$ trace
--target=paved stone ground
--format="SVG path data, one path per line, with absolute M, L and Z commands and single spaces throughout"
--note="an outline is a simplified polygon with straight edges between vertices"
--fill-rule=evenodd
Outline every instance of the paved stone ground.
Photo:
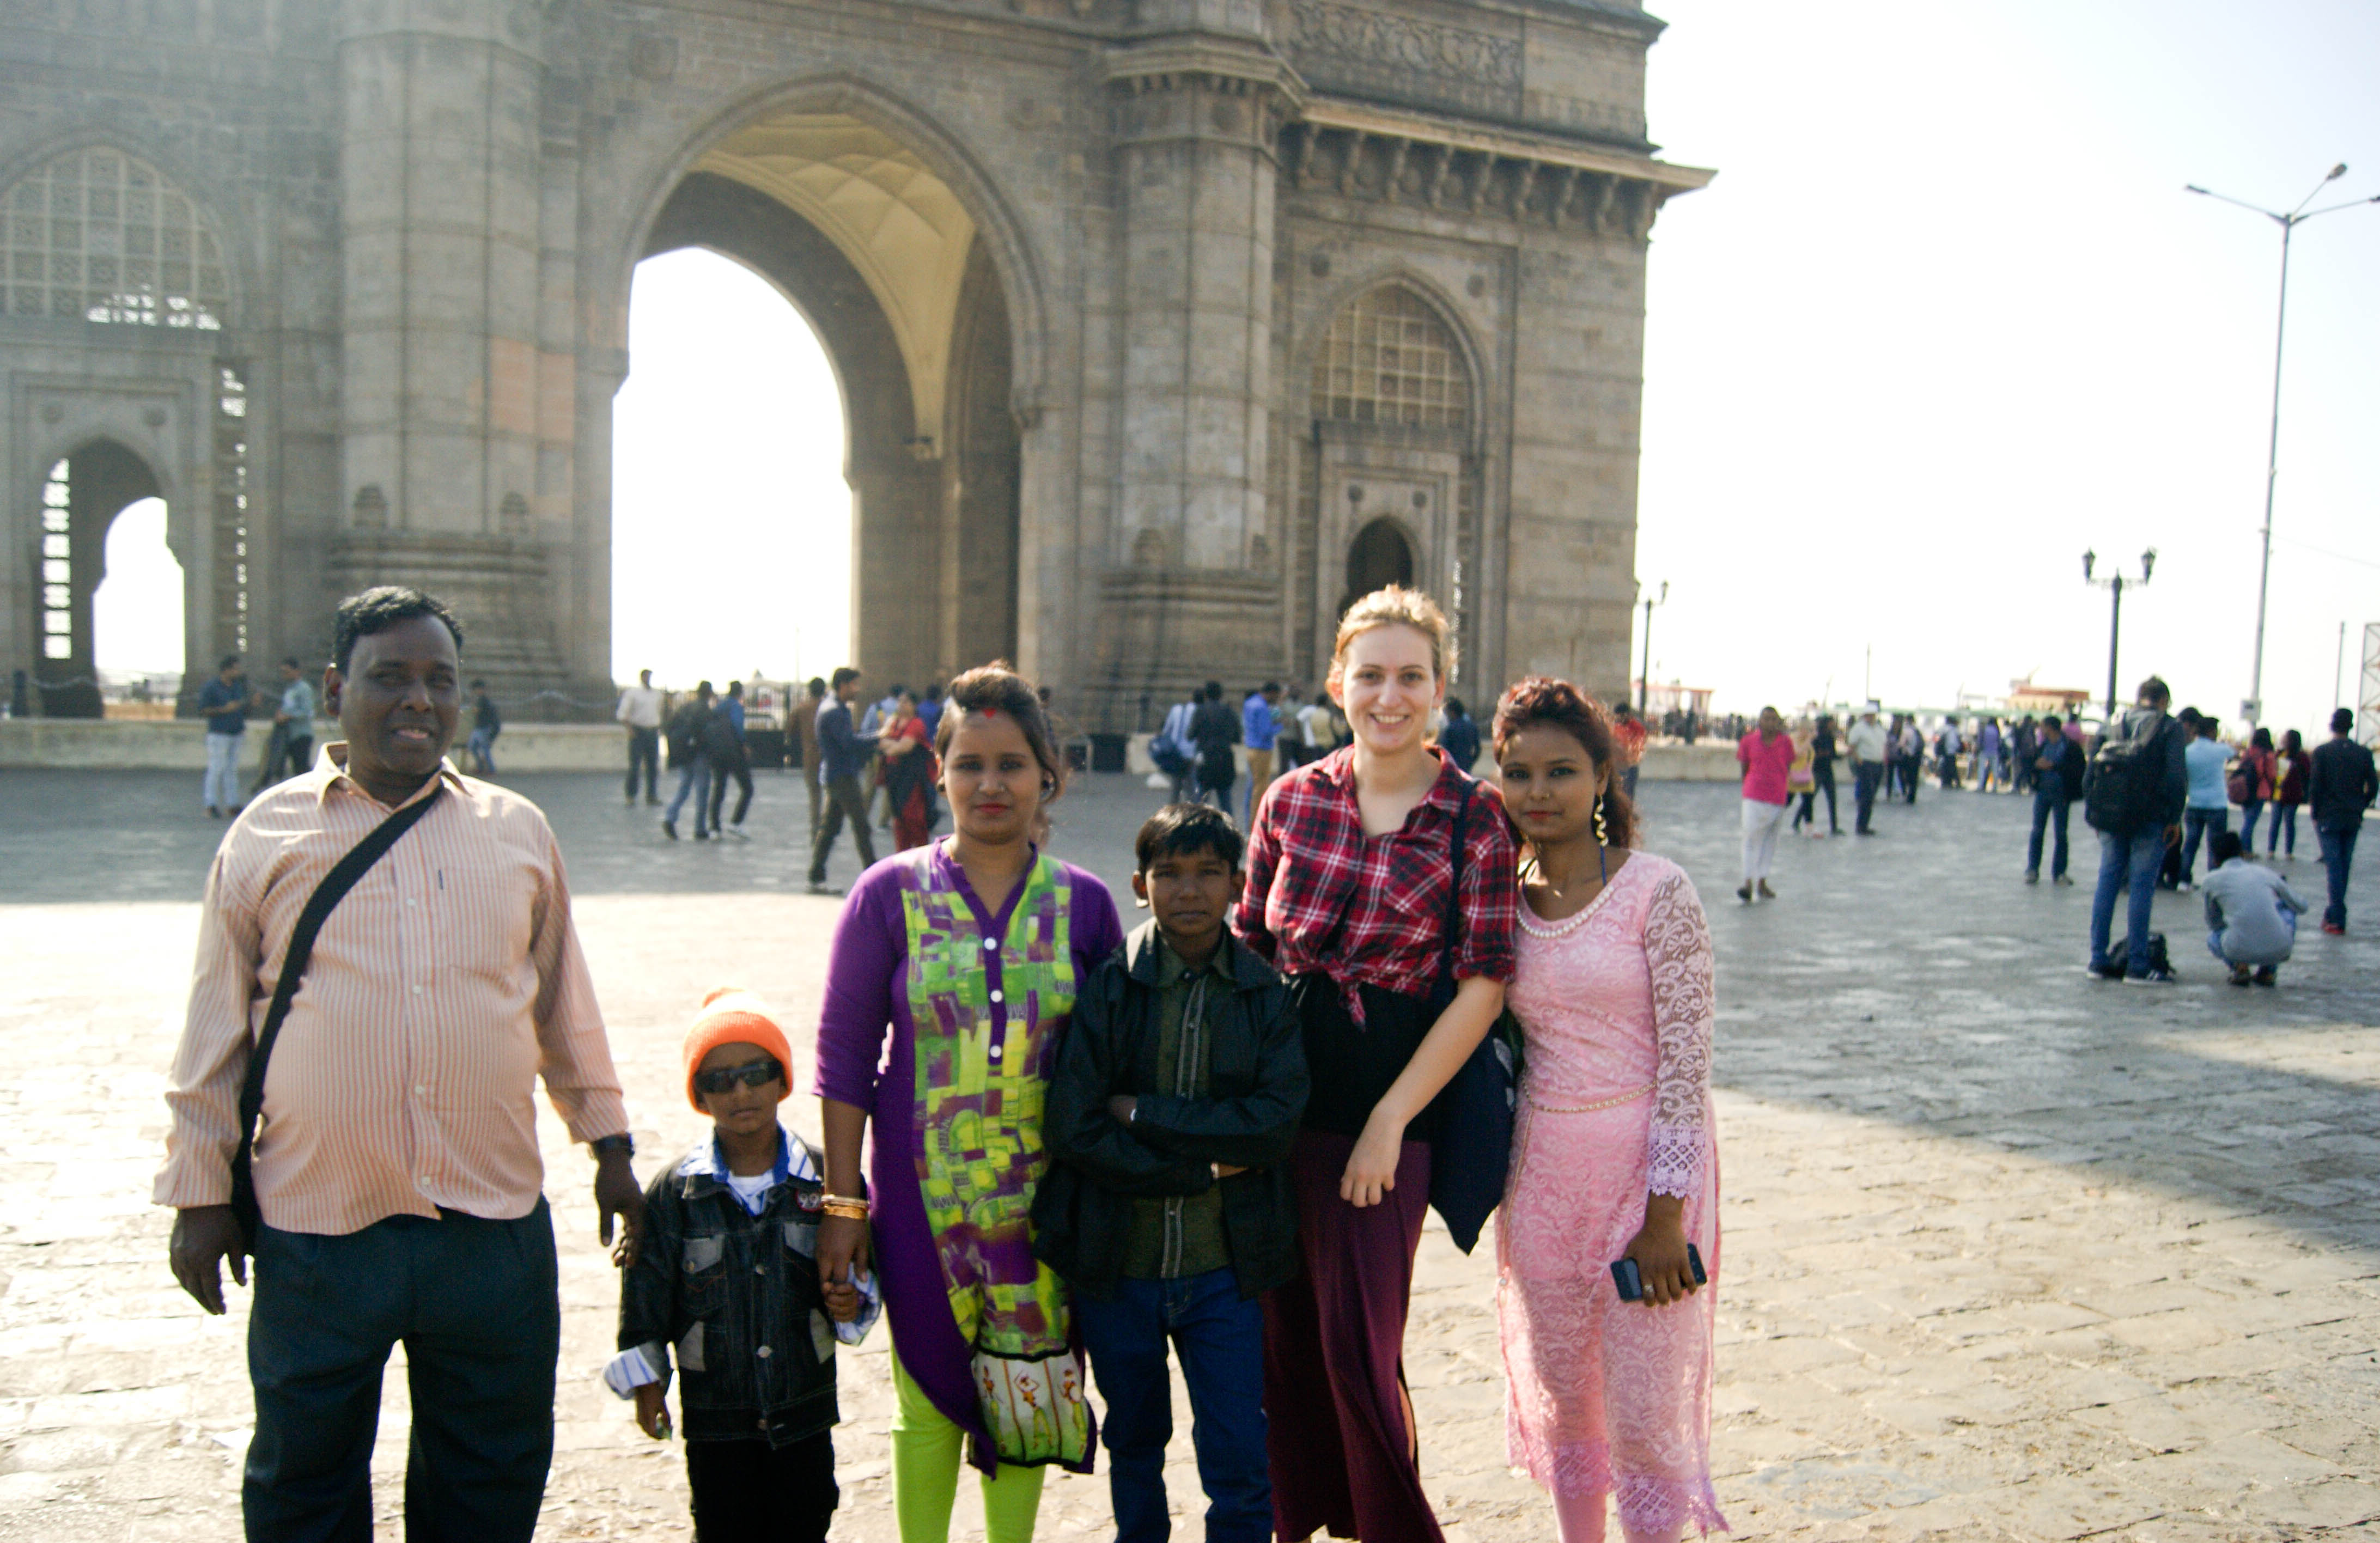
M 2088 890 L 2022 887 L 2021 801 L 1937 793 L 1882 812 L 1876 840 L 1785 843 L 1773 905 L 1737 905 L 1732 790 L 1646 784 L 1651 845 L 1686 862 L 1711 906 L 1720 964 L 1719 1082 L 1727 1204 L 1715 1463 L 1721 1499 L 1740 1536 L 1803 1539 L 2279 1539 L 2380 1533 L 2380 863 L 2358 876 L 2355 938 L 2307 937 L 2279 991 L 2233 990 L 2204 952 L 2192 897 L 2160 896 L 2157 914 L 2188 984 L 2157 991 L 2095 985 L 2079 974 Z M 198 887 L 219 830 L 196 814 L 191 778 L 156 774 L 11 774 L 0 842 L 6 993 L 0 997 L 0 1538 L 233 1538 L 238 1462 L 250 1417 L 241 1360 L 243 1292 L 229 1320 L 206 1320 L 175 1289 L 162 1257 L 168 1219 L 144 1203 L 164 1129 L 159 1093 L 186 979 Z M 674 1095 L 680 1027 L 702 986 L 738 979 L 808 1020 L 835 903 L 801 895 L 795 784 L 762 777 L 751 844 L 671 846 L 601 778 L 522 778 L 559 830 L 641 1144 L 653 1155 L 692 1138 L 699 1120 Z M 544 1121 L 565 1301 L 559 1446 L 542 1537 L 683 1537 L 679 1455 L 643 1440 L 593 1376 L 608 1353 L 613 1284 L 594 1240 L 587 1162 Z M 1489 1244 L 1466 1260 L 1434 1229 L 1426 1240 L 1408 1352 L 1430 1488 L 1457 1543 L 1553 1537 L 1544 1499 L 1504 1471 Z M 883 1437 L 891 1404 L 880 1343 L 844 1359 L 839 1539 L 891 1539 Z M 1056 844 L 1121 885 L 1145 789 L 1098 778 L 1065 805 Z M 1104 1481 L 1061 1478 L 1047 1492 L 1045 1537 L 1106 1537 Z M 392 1376 L 378 1454 L 382 1537 L 395 1538 L 407 1401 Z M 1187 1537 L 1198 1526 L 1184 1417 L 1172 1482 Z M 2285 871 L 2310 894 L 2322 881 L 2311 851 Z

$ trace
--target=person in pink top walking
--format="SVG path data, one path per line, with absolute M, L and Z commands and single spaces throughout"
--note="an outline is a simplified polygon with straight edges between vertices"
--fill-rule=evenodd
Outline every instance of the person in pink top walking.
M 1742 771 L 1742 809 L 1744 883 L 1736 891 L 1739 899 L 1750 905 L 1755 894 L 1764 899 L 1777 898 L 1768 882 L 1789 800 L 1789 777 L 1796 749 L 1777 709 L 1771 706 L 1762 708 L 1755 729 L 1739 741 L 1738 759 Z

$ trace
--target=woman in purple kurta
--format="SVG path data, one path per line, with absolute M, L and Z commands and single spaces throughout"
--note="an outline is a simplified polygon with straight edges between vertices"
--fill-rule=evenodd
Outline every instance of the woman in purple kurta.
M 835 930 L 818 1043 L 815 1084 L 826 1105 L 830 1187 L 852 1195 L 858 1124 L 874 1123 L 867 1168 L 872 1249 L 892 1340 L 900 1411 L 893 1432 L 893 1477 L 904 1543 L 926 1543 L 946 1534 L 960 1436 L 982 1472 L 994 1543 L 1029 1536 L 1046 1464 L 1088 1471 L 1094 1438 L 1062 1284 L 1032 1257 L 1028 1209 L 1046 1161 L 1039 1124 L 1046 1078 L 1079 980 L 1123 940 L 1111 896 L 1097 877 L 1041 854 L 1028 840 L 1034 818 L 1058 789 L 1062 768 L 1031 688 L 1007 670 L 980 670 L 954 681 L 939 736 L 957 835 L 876 864 L 854 889 Z M 820 1267 L 839 1270 L 854 1251 L 821 1233 Z M 992 873 L 1005 896 L 988 904 L 978 884 Z

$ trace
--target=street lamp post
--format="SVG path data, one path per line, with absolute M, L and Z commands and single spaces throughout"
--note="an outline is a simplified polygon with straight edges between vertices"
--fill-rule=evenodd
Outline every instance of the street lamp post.
M 1643 602 L 1645 613 L 1645 635 L 1643 648 L 1644 665 L 1640 674 L 1638 712 L 1640 720 L 1645 718 L 1648 713 L 1650 635 L 1653 610 L 1659 604 L 1665 603 L 1669 586 L 1666 580 L 1661 583 L 1658 598 L 1648 595 Z
M 2290 240 L 2296 226 L 2321 215 L 2349 208 L 2380 202 L 2380 196 L 2351 200 L 2308 212 L 2305 206 L 2325 188 L 2346 173 L 2348 166 L 2343 163 L 2336 164 L 2296 208 L 2287 213 L 2272 211 L 2191 184 L 2188 191 L 2251 210 L 2274 221 L 2281 227 L 2282 244 L 2265 516 L 2261 533 L 2262 548 L 2254 650 L 2250 695 L 2242 704 L 2242 713 L 2252 725 L 2262 718 L 2261 676 L 2265 646 L 2272 527 L 2277 468 L 2277 446 Z
M 2086 583 L 2111 590 L 2111 629 L 2106 710 L 2108 720 L 2112 722 L 2118 710 L 2118 678 L 2121 597 L 2129 583 L 2145 587 L 2150 582 L 2157 552 L 2152 546 L 2142 554 L 2142 573 L 2138 580 L 2128 580 L 2119 569 L 2106 579 L 2095 577 L 2095 553 L 2088 549 L 2082 556 Z

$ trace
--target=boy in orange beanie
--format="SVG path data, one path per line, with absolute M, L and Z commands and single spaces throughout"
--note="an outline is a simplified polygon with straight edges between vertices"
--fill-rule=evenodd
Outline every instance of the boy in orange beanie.
M 764 1537 L 822 1543 L 838 1501 L 831 1432 L 836 1421 L 834 1344 L 858 1342 L 877 1312 L 871 1281 L 822 1282 L 814 1257 L 822 1204 L 822 1164 L 815 1148 L 779 1124 L 776 1107 L 789 1093 L 790 1046 L 763 1002 L 747 990 L 723 989 L 710 993 L 689 1029 L 684 1046 L 688 1101 L 713 1120 L 713 1132 L 647 1188 L 647 1226 L 623 1275 L 618 1355 L 604 1372 L 608 1386 L 636 1402 L 638 1424 L 650 1437 L 665 1440 L 672 1428 L 664 1398 L 674 1348 L 696 1537 L 708 1542 Z

